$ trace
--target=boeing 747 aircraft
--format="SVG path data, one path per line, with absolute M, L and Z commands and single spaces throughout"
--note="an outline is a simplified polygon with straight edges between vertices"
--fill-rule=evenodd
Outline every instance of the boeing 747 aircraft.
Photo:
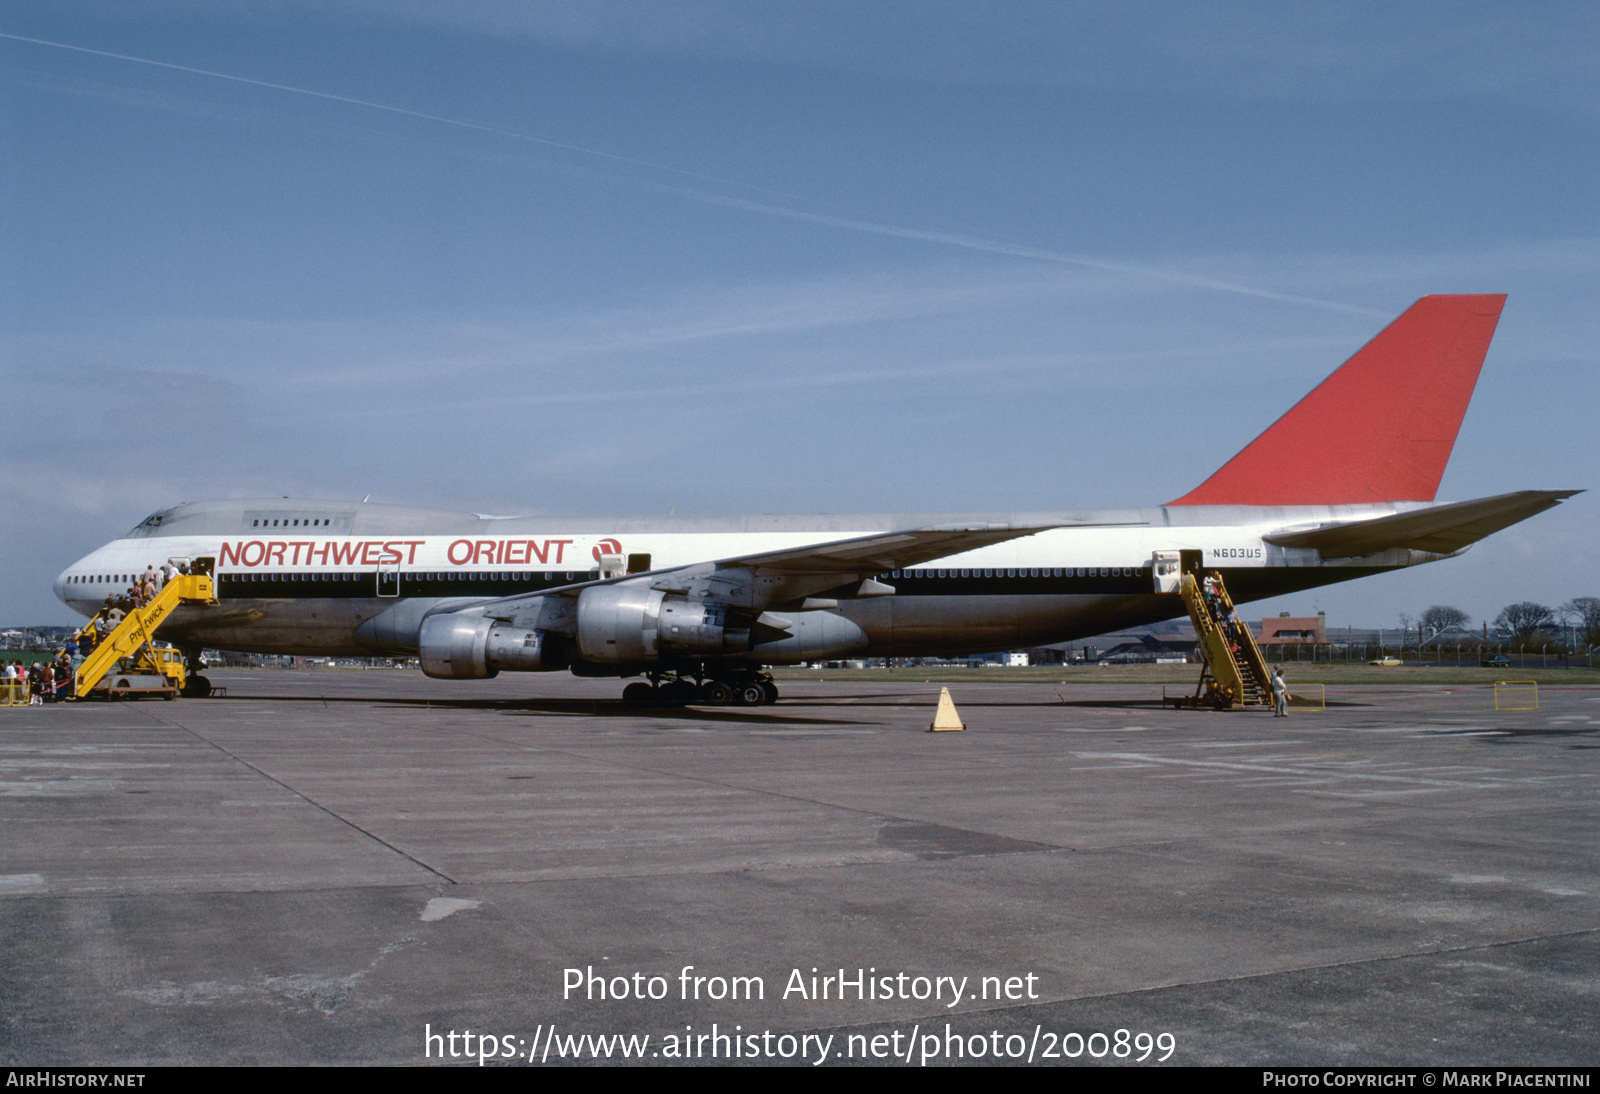
M 185 503 L 154 513 L 131 531 L 74 563 L 56 580 L 56 594 L 86 616 L 150 565 L 185 559 L 215 572 L 218 603 L 179 608 L 159 632 L 197 662 L 201 648 L 321 656 L 414 655 L 431 677 L 468 680 L 514 671 L 648 678 L 629 685 L 624 696 L 769 703 L 778 695 L 765 667 L 829 658 L 947 656 L 1055 643 L 1185 615 L 1177 589 L 1180 565 L 1219 570 L 1236 602 L 1262 598 L 1448 558 L 1485 536 L 1558 504 L 1578 491 L 1533 490 L 1444 505 L 1434 498 L 1505 300 L 1501 295 L 1435 295 L 1421 299 L 1205 482 L 1167 505 L 1127 510 L 706 517 L 495 517 L 385 505 L 279 499 Z

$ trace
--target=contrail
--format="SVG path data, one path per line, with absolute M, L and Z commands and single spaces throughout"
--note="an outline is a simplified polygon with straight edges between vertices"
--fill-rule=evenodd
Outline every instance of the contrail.
M 662 187 L 683 197 L 731 208 L 853 231 L 930 242 L 971 250 L 1149 277 L 1214 290 L 1365 315 L 1385 317 L 1390 314 L 1332 301 L 1275 292 L 1159 268 L 1104 260 L 1084 255 L 1052 251 L 952 232 L 903 227 L 779 206 L 682 187 Z M 493 126 L 372 101 L 125 54 L 0 32 L 0 38 L 167 69 L 236 83 L 351 105 L 479 132 L 703 181 L 814 204 L 829 205 L 797 195 L 609 152 L 538 137 Z
M 1136 274 L 1210 289 L 1367 315 L 1388 317 L 1389 313 L 1321 299 L 1274 292 L 1221 280 L 1136 264 L 1114 262 L 1087 256 L 1006 243 L 963 234 L 924 229 L 908 228 L 797 210 L 712 194 L 698 194 L 701 200 L 763 213 L 863 232 L 934 242 L 985 252 L 1080 266 L 1112 272 Z
M 483 124 L 362 99 L 130 55 L 0 32 L 0 38 L 141 64 L 371 109 L 490 134 L 710 182 L 734 186 L 795 200 L 809 200 L 802 196 L 708 175 L 653 162 L 547 139 Z

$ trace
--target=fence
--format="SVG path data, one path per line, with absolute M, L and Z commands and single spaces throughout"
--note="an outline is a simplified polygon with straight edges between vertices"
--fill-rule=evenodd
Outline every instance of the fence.
M 1404 664 L 1456 667 L 1479 667 L 1483 661 L 1500 657 L 1507 659 L 1499 668 L 1594 668 L 1596 650 L 1549 647 L 1537 653 L 1512 653 L 1506 645 L 1475 646 L 1461 645 L 1426 647 L 1420 653 L 1414 644 L 1406 646 L 1364 643 L 1270 643 L 1259 646 L 1268 663 L 1320 662 L 1325 663 L 1365 663 L 1386 658 L 1400 659 Z

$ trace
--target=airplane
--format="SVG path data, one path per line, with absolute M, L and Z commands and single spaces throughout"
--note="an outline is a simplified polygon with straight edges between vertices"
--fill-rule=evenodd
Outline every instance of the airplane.
M 1181 568 L 1219 570 L 1236 603 L 1264 598 L 1453 557 L 1483 537 L 1542 512 L 1580 490 L 1529 490 L 1455 503 L 1436 503 L 1435 495 L 1505 301 L 1504 295 L 1432 295 L 1420 299 L 1206 481 L 1167 505 L 1123 510 L 650 517 L 501 517 L 387 505 L 283 498 L 185 503 L 155 512 L 124 536 L 72 563 L 55 581 L 56 595 L 87 616 L 147 568 L 175 559 L 215 573 L 217 603 L 178 608 L 160 631 L 198 668 L 203 647 L 264 654 L 416 657 L 430 678 L 481 680 L 505 672 L 559 671 L 636 680 L 624 688 L 623 699 L 758 704 L 778 698 L 768 667 L 848 657 L 942 657 L 1051 644 L 1182 616 Z M 204 676 L 191 676 L 193 694 L 210 693 Z

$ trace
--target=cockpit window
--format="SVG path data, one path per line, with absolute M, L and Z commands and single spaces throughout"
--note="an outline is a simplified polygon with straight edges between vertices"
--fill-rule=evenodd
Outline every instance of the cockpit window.
M 153 513 L 130 531 L 129 536 L 145 536 L 154 534 L 172 515 L 174 509 L 170 507 Z

